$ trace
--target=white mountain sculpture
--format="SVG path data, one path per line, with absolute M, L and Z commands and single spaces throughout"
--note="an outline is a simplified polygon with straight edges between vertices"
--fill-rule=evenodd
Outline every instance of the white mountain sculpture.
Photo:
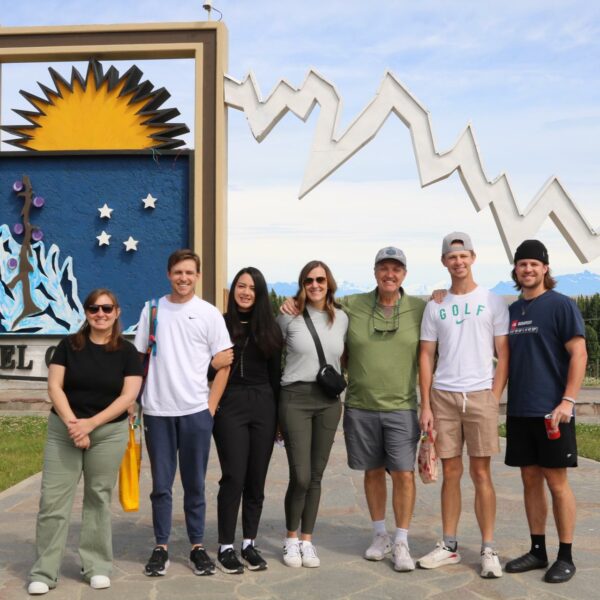
M 471 125 L 467 126 L 451 149 L 442 153 L 436 149 L 428 110 L 413 96 L 391 72 L 386 72 L 379 89 L 373 99 L 343 133 L 338 132 L 338 124 L 341 113 L 342 101 L 334 85 L 314 70 L 310 70 L 301 88 L 295 88 L 284 80 L 279 82 L 264 101 L 252 72 L 241 82 L 229 76 L 225 76 L 225 104 L 244 112 L 255 139 L 260 143 L 284 116 L 290 111 L 305 122 L 318 103 L 320 110 L 312 145 L 299 195 L 302 198 L 375 137 L 390 114 L 395 114 L 410 130 L 421 186 L 426 186 L 444 179 L 457 172 L 477 212 L 489 205 L 493 215 L 508 258 L 512 263 L 513 251 L 520 242 L 535 235 L 546 218 L 550 217 L 581 262 L 589 262 L 600 255 L 600 240 L 597 233 L 586 220 L 556 176 L 550 177 L 527 207 L 523 213 L 519 210 L 506 174 L 502 173 L 491 182 L 485 174 Z

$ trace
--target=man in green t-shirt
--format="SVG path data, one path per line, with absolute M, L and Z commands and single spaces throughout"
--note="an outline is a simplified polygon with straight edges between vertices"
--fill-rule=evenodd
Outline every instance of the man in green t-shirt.
M 406 258 L 401 249 L 386 246 L 376 254 L 374 272 L 377 286 L 374 291 L 342 298 L 341 303 L 349 318 L 347 337 L 347 354 L 348 388 L 345 399 L 344 428 L 349 468 L 364 470 L 364 487 L 373 527 L 373 540 L 364 555 L 367 560 L 382 560 L 388 552 L 393 551 L 394 568 L 399 571 L 412 571 L 415 564 L 410 556 L 407 536 L 415 500 L 414 468 L 419 434 L 416 385 L 420 324 L 425 305 L 422 300 L 406 295 L 401 287 L 406 275 Z M 386 470 L 390 473 L 392 480 L 392 499 L 396 528 L 393 543 L 386 530 L 385 519 L 387 499 Z
M 343 297 L 340 302 L 349 319 L 346 345 L 348 385 L 345 401 L 344 428 L 349 468 L 364 470 L 364 487 L 373 527 L 373 541 L 363 556 L 369 560 L 381 560 L 392 550 L 394 567 L 397 571 L 410 571 L 416 568 L 409 552 L 407 536 L 415 500 L 414 468 L 419 431 L 417 412 L 416 380 L 420 325 L 425 306 L 422 300 L 406 295 L 401 287 L 406 275 L 406 258 L 403 251 L 394 247 L 385 247 L 378 252 L 375 259 L 374 274 L 378 286 L 371 292 Z M 393 543 L 384 525 L 387 501 L 386 469 L 390 473 L 392 480 L 392 493 L 396 530 Z M 297 314 L 293 300 L 288 300 L 281 309 L 284 313 Z

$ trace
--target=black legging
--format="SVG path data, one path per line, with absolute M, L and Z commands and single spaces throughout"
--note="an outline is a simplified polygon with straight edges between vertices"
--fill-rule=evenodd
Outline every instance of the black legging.
M 256 538 L 263 505 L 265 481 L 273 448 L 276 425 L 276 406 L 271 386 L 266 384 L 253 386 L 230 385 L 223 396 L 215 416 L 213 432 L 222 472 L 222 476 L 219 483 L 218 502 L 218 538 L 220 544 L 233 544 L 240 502 L 242 498 L 242 517 L 243 537 L 248 540 Z

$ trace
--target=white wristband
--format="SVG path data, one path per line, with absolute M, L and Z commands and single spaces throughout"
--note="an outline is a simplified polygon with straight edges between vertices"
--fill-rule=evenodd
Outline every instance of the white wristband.
M 576 404 L 576 400 L 574 398 L 566 396 L 564 396 L 563 395 L 562 400 L 565 400 L 573 404 L 574 405 Z

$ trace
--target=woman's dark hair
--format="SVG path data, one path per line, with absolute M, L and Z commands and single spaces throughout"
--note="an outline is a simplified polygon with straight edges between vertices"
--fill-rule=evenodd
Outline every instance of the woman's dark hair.
M 105 295 L 109 297 L 114 305 L 116 310 L 120 307 L 115 294 L 111 290 L 104 288 L 98 288 L 91 291 L 83 302 L 83 306 L 85 310 L 91 305 L 95 303 L 100 296 Z M 69 337 L 71 345 L 74 350 L 79 351 L 83 349 L 89 337 L 90 328 L 87 317 L 79 330 L 80 331 Z M 114 351 L 120 348 L 123 340 L 121 333 L 120 319 L 117 317 L 113 325 L 109 341 L 106 346 L 107 351 Z
M 310 272 L 314 269 L 320 267 L 325 271 L 327 282 L 326 302 L 325 309 L 328 315 L 329 324 L 332 324 L 335 318 L 335 308 L 340 308 L 340 306 L 335 300 L 335 293 L 337 289 L 337 285 L 330 269 L 323 261 L 314 260 L 307 263 L 301 270 L 298 280 L 298 291 L 296 294 L 295 299 L 300 315 L 304 311 L 307 301 L 304 281 Z
M 247 267 L 240 270 L 233 279 L 228 299 L 226 320 L 228 324 L 232 340 L 235 344 L 243 343 L 245 335 L 244 327 L 241 323 L 237 305 L 235 301 L 235 288 L 239 279 L 243 274 L 247 274 L 252 278 L 254 285 L 255 300 L 250 317 L 250 330 L 258 347 L 267 359 L 282 348 L 283 342 L 281 331 L 275 320 L 269 296 L 265 279 L 261 271 L 253 267 Z

